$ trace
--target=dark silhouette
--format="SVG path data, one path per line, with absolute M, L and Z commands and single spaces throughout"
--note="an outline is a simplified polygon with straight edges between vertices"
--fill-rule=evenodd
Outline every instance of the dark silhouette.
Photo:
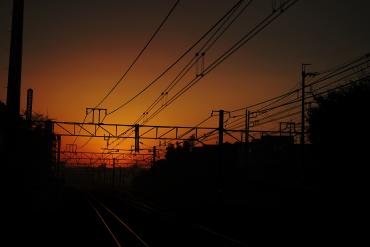
M 368 79 L 360 81 L 353 86 L 332 92 L 326 96 L 316 98 L 317 106 L 313 107 L 309 112 L 309 138 L 316 149 L 321 161 L 320 167 L 322 183 L 326 194 L 327 203 L 335 208 L 341 208 L 350 206 L 355 207 L 359 206 L 362 200 L 365 186 L 366 176 L 365 167 L 368 162 L 369 142 L 370 134 L 368 128 L 370 121 L 367 115 L 367 107 L 370 103 L 370 81 Z
M 4 180 L 6 184 L 5 188 L 17 201 L 13 206 L 26 205 L 30 206 L 38 200 L 49 199 L 48 193 L 55 194 L 55 181 L 53 177 L 54 161 L 53 149 L 55 142 L 55 137 L 50 126 L 47 121 L 30 126 L 28 122 L 23 117 L 19 117 L 16 121 L 10 117 L 7 107 L 1 103 L 1 111 L 2 127 L 0 131 L 1 141 L 1 151 L 3 152 L 1 157 Z M 42 202 L 36 202 L 41 206 L 45 204 Z M 40 195 L 46 193 L 44 197 Z
M 7 103 L 8 111 L 13 120 L 17 118 L 19 114 L 20 110 L 21 83 L 22 71 L 22 60 L 23 30 L 24 3 L 24 0 L 13 0 L 13 6 L 11 39 L 9 59 L 8 78 L 7 99 Z
M 244 143 L 224 144 L 220 146 L 209 145 L 195 148 L 191 141 L 168 146 L 165 160 L 158 160 L 149 171 L 145 171 L 135 179 L 133 186 L 134 193 L 148 199 L 161 207 L 169 207 L 182 214 L 186 218 L 206 219 L 209 223 L 215 217 L 224 224 L 229 224 L 228 217 L 246 219 L 245 228 L 249 244 L 265 246 L 276 242 L 260 239 L 264 236 L 273 236 L 280 240 L 290 238 L 285 233 L 293 234 L 290 239 L 301 238 L 299 246 L 310 245 L 322 241 L 319 245 L 327 243 L 336 243 L 340 240 L 333 234 L 322 234 L 328 228 L 342 236 L 341 241 L 353 242 L 353 236 L 349 225 L 354 225 L 353 216 L 360 217 L 363 212 L 362 208 L 365 204 L 366 186 L 366 170 L 369 134 L 368 128 L 370 122 L 365 110 L 370 102 L 370 88 L 369 80 L 362 80 L 354 83 L 349 87 L 340 88 L 326 95 L 315 99 L 317 104 L 310 108 L 308 116 L 310 144 L 305 144 L 305 157 L 304 168 L 300 164 L 300 145 L 294 144 L 292 136 L 265 136 L 248 144 L 248 150 Z M 280 210 L 272 213 L 266 210 Z
M 0 101 L 0 137 L 1 191 L 2 211 L 1 224 L 3 241 L 10 246 L 28 246 L 37 244 L 43 246 L 81 246 L 85 245 L 94 246 L 109 246 L 110 237 L 101 234 L 101 225 L 91 210 L 86 210 L 88 205 L 83 195 L 75 190 L 63 185 L 62 181 L 56 175 L 55 148 L 56 137 L 53 133 L 48 119 L 40 114 L 34 114 L 34 119 L 45 120 L 45 122 L 35 123 L 30 126 L 29 121 L 20 116 L 16 122 L 10 116 L 6 106 Z

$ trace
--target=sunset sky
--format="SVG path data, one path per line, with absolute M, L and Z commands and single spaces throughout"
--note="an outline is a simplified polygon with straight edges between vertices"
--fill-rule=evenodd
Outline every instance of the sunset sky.
M 24 41 L 21 109 L 25 108 L 26 89 L 34 89 L 34 111 L 60 121 L 83 121 L 85 108 L 95 106 L 122 75 L 176 1 L 172 0 L 138 1 L 112 0 L 25 0 Z M 370 2 L 363 0 L 333 0 L 317 1 L 301 0 L 262 32 L 249 42 L 150 122 L 150 124 L 192 126 L 210 115 L 211 111 L 220 109 L 231 110 L 243 107 L 282 93 L 299 84 L 301 63 L 313 63 L 310 69 L 320 71 L 360 56 L 370 51 L 369 13 Z M 102 106 L 111 111 L 137 93 L 173 62 L 238 1 L 222 0 L 182 0 L 178 5 L 168 20 L 133 69 Z M 230 29 L 205 56 L 205 65 L 228 48 L 255 25 L 271 12 L 271 0 L 260 0 L 254 2 Z M 105 122 L 112 123 L 131 124 L 137 119 L 162 91 L 179 70 L 179 66 L 130 104 L 110 116 Z M 11 0 L 0 0 L 0 100 L 6 102 L 6 94 L 11 16 Z M 85 150 L 95 150 L 101 146 L 101 141 L 92 141 Z M 216 126 L 216 121 L 210 121 L 207 126 Z M 193 69 L 190 77 L 196 75 Z M 71 140 L 65 139 L 64 145 Z M 81 145 L 85 140 L 78 140 Z M 194 51 L 189 57 L 195 56 Z

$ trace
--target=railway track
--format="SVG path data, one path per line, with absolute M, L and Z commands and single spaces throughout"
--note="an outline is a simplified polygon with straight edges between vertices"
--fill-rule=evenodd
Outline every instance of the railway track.
M 142 237 L 126 223 L 122 216 L 118 216 L 112 209 L 108 207 L 102 202 L 94 197 L 89 196 L 88 200 L 89 204 L 104 227 L 112 238 L 112 246 L 122 247 L 125 246 L 149 247 L 150 245 L 144 241 Z
M 188 222 L 182 222 L 182 224 L 187 224 L 190 229 L 191 227 L 193 231 L 197 231 L 201 233 L 201 234 L 210 235 L 207 237 L 213 238 L 216 242 L 220 243 L 220 241 L 227 246 L 238 246 L 236 247 L 248 246 L 247 244 L 233 238 L 224 234 L 218 232 L 212 229 L 211 228 L 200 224 L 194 223 L 189 224 Z M 147 214 L 153 214 L 166 219 L 169 220 L 175 221 L 175 220 L 179 221 L 175 216 L 171 214 L 167 214 L 157 209 L 150 205 L 145 202 L 138 201 L 133 199 L 128 199 L 127 202 L 137 209 Z
M 192 223 L 172 213 L 167 213 L 159 210 L 147 203 L 132 199 L 124 198 L 117 196 L 100 198 L 107 204 L 95 200 L 94 210 L 107 229 L 114 240 L 117 246 L 174 246 L 178 247 L 185 246 L 244 247 L 248 245 L 224 234 L 218 232 L 210 228 L 203 225 Z M 110 218 L 114 218 L 119 224 L 122 229 L 116 230 L 110 226 Z M 140 234 L 137 233 L 137 229 L 139 229 Z M 112 208 L 116 208 L 114 213 Z M 136 241 L 136 245 L 131 244 Z M 123 231 L 125 234 L 118 233 Z M 123 217 L 117 215 L 125 215 Z M 108 216 L 108 220 L 104 219 Z M 125 217 L 125 221 L 121 220 Z M 102 215 L 103 213 L 107 216 Z

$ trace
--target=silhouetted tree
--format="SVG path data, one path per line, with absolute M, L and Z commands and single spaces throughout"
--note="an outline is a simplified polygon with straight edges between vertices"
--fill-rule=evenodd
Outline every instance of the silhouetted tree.
M 370 136 L 367 127 L 368 127 L 369 119 L 366 115 L 366 106 L 368 106 L 370 102 L 370 91 L 369 80 L 366 81 L 362 81 L 350 87 L 333 92 L 324 97 L 317 97 L 316 100 L 317 106 L 312 108 L 309 112 L 309 136 L 312 143 L 317 144 L 328 144 L 353 145 L 353 143 L 346 143 L 346 141 L 352 142 L 361 140 L 366 141 L 362 138 Z
M 317 106 L 312 108 L 309 112 L 309 135 L 311 143 L 323 145 L 329 144 L 350 147 L 361 143 L 368 140 L 369 134 L 368 125 L 369 127 L 369 119 L 367 116 L 366 106 L 368 106 L 370 102 L 370 91 L 369 80 L 365 81 L 362 81 L 350 87 L 333 92 L 324 97 L 320 97 L 316 98 Z
M 355 205 L 361 200 L 365 182 L 367 179 L 365 176 L 365 166 L 368 162 L 368 144 L 370 136 L 370 132 L 369 127 L 370 121 L 367 108 L 370 104 L 370 82 L 368 78 L 367 80 L 358 81 L 351 86 L 333 92 L 323 97 L 316 98 L 317 105 L 309 111 L 309 138 L 314 145 L 317 151 L 316 153 L 319 158 L 320 168 L 317 172 L 320 173 L 325 196 L 332 207 Z

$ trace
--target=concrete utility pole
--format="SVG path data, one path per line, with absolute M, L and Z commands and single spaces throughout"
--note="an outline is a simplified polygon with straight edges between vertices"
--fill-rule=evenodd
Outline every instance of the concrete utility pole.
M 217 191 L 220 192 L 223 190 L 223 174 L 224 176 L 223 161 L 224 157 L 223 156 L 223 144 L 224 124 L 224 115 L 225 111 L 224 110 L 220 110 L 216 111 L 213 110 L 211 114 L 212 117 L 214 113 L 214 112 L 218 112 L 219 116 L 218 137 L 218 159 L 217 161 L 218 165 L 217 174 L 218 172 L 217 178 L 219 182 L 218 183 L 218 187 Z
M 139 128 L 139 124 L 135 124 L 134 130 L 135 134 L 135 140 L 134 144 L 135 152 L 139 152 L 140 150 L 140 139 Z
M 306 77 L 314 77 L 318 75 L 318 73 L 306 72 L 306 66 L 312 65 L 310 64 L 302 64 L 302 74 L 301 72 L 302 79 L 302 83 L 301 106 L 301 136 L 300 140 L 301 150 L 301 165 L 302 165 L 301 169 L 304 169 L 305 157 L 305 110 L 305 88 L 306 86 L 305 81 Z
M 247 108 L 246 110 L 246 114 L 245 112 L 246 117 L 245 122 L 245 143 L 247 143 L 248 145 L 249 141 L 249 137 L 250 121 L 250 112 Z
M 224 110 L 219 110 L 219 139 L 218 144 L 221 145 L 223 144 L 223 140 L 224 124 Z
M 23 22 L 24 4 L 24 0 L 13 0 L 12 26 L 11 35 L 11 39 L 9 61 L 8 77 L 7 100 L 7 105 L 10 116 L 15 119 L 19 118 L 20 108 L 21 81 L 22 65 L 22 55 L 23 33 Z
M 219 120 L 218 135 L 219 133 L 218 144 L 221 145 L 223 144 L 223 135 L 225 130 L 224 127 L 224 117 L 225 111 L 223 110 L 219 110 L 217 111 L 213 110 L 211 114 L 212 117 L 215 112 L 218 112 Z M 230 112 L 226 111 L 226 114 L 227 112 L 230 116 Z
M 301 133 L 300 144 L 303 145 L 304 145 L 305 141 L 305 89 L 306 85 L 305 84 L 305 78 L 308 77 L 314 77 L 318 75 L 318 73 L 306 72 L 306 66 L 312 65 L 310 64 L 302 64 L 302 81 L 301 100 Z

